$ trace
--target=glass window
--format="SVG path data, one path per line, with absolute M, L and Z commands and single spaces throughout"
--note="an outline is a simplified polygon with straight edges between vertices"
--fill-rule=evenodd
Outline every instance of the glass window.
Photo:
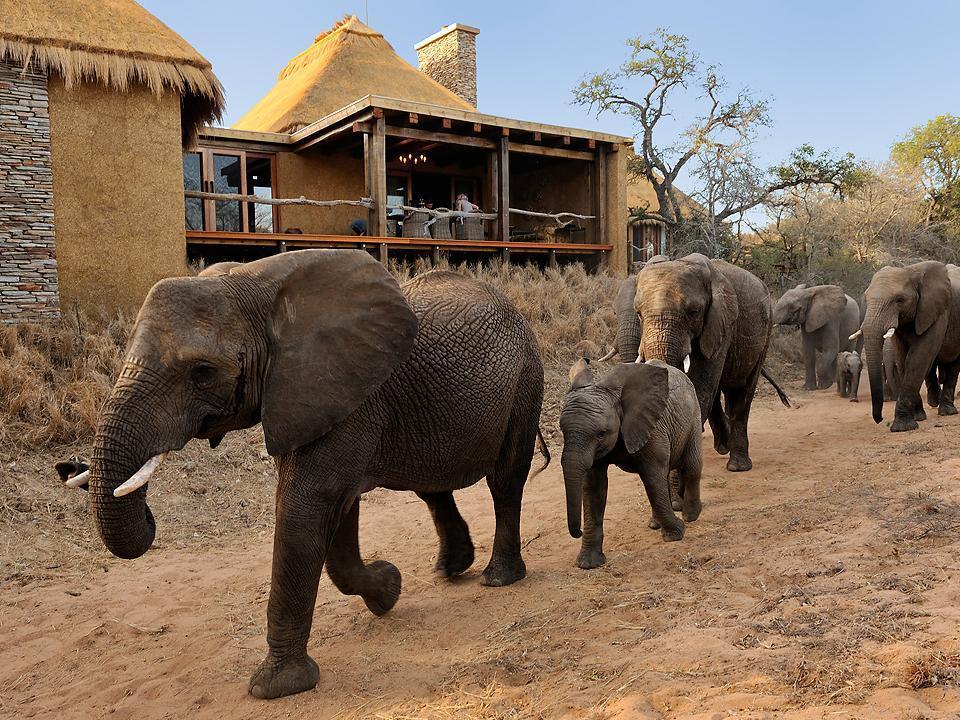
M 246 161 L 247 194 L 265 198 L 273 198 L 271 158 L 252 157 L 248 155 Z M 247 210 L 248 225 L 251 232 L 270 233 L 274 232 L 274 206 L 248 203 Z
M 213 191 L 219 193 L 241 194 L 241 158 L 237 156 L 213 154 Z M 238 232 L 242 230 L 240 202 L 217 200 L 215 204 L 216 230 L 228 232 Z
M 183 167 L 184 189 L 191 191 L 201 191 L 202 187 L 201 157 L 200 153 L 185 153 L 183 157 Z M 203 200 L 196 198 L 185 198 L 185 230 L 205 230 Z

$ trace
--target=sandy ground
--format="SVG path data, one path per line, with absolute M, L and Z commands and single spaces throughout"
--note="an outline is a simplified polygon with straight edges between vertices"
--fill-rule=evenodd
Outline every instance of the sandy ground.
M 506 589 L 483 588 L 478 577 L 489 554 L 493 525 L 492 503 L 483 483 L 456 496 L 478 547 L 476 566 L 454 583 L 431 575 L 436 540 L 426 508 L 412 494 L 377 491 L 365 497 L 361 514 L 361 544 L 365 557 L 391 559 L 403 572 L 403 595 L 391 614 L 376 619 L 357 598 L 341 596 L 325 576 L 321 583 L 309 651 L 321 666 L 321 681 L 314 691 L 275 701 L 257 701 L 246 694 L 247 679 L 265 652 L 265 616 L 272 542 L 272 469 L 255 432 L 239 435 L 214 452 L 197 444 L 180 453 L 150 490 L 159 528 L 157 547 L 135 562 L 110 557 L 91 534 L 81 500 L 56 489 L 48 456 L 0 456 L 0 716 L 78 718 L 591 718 L 960 718 L 960 485 L 960 417 L 929 419 L 918 432 L 894 435 L 869 420 L 869 403 L 852 404 L 829 393 L 790 389 L 799 407 L 788 411 L 766 396 L 757 401 L 751 426 L 755 471 L 729 474 L 712 448 L 706 455 L 703 514 L 680 543 L 665 543 L 644 525 L 650 511 L 637 478 L 613 470 L 606 524 L 606 567 L 584 572 L 574 566 L 578 543 L 566 534 L 562 481 L 558 461 L 527 488 L 522 522 L 528 578 Z

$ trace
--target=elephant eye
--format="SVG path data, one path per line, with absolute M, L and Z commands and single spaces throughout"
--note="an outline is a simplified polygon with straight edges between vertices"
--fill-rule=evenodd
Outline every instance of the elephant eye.
M 599 430 L 597 433 L 597 437 L 598 439 L 602 439 L 604 438 L 606 434 L 606 430 Z
M 212 385 L 216 379 L 216 369 L 213 365 L 203 362 L 195 364 L 191 371 L 191 377 L 194 384 L 200 388 L 206 388 Z

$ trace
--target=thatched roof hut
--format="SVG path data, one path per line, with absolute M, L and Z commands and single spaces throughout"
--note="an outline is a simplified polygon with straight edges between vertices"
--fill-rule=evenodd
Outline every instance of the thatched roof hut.
M 378 95 L 458 109 L 475 110 L 471 105 L 402 59 L 382 35 L 352 16 L 348 16 L 318 37 L 310 47 L 292 59 L 280 73 L 276 85 L 234 125 L 235 129 L 292 133 L 364 96 Z
M 144 85 L 158 95 L 170 90 L 181 97 L 183 136 L 185 143 L 199 127 L 220 117 L 224 103 L 222 88 L 208 61 L 180 36 L 132 0 L 0 0 L 0 58 L 26 66 L 31 64 L 47 74 L 60 76 L 68 89 L 81 82 L 100 84 L 124 93 L 135 84 Z

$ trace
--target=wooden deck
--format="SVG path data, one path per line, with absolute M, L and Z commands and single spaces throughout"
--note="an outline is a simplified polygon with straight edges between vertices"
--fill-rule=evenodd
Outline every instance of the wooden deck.
M 599 256 L 602 262 L 613 245 L 603 244 L 519 242 L 444 240 L 425 238 L 376 237 L 348 235 L 323 235 L 197 231 L 186 231 L 187 245 L 194 246 L 272 247 L 279 251 L 309 248 L 351 248 L 377 250 L 382 261 L 387 258 L 390 250 L 421 250 L 430 251 L 436 256 L 444 251 L 490 253 L 500 252 L 508 260 L 510 252 L 540 254 L 546 254 L 552 265 L 557 254 Z

